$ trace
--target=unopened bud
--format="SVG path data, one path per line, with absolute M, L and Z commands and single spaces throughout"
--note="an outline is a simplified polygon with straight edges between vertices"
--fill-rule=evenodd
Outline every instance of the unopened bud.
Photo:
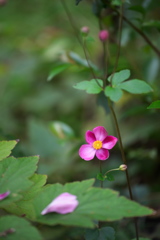
M 99 33 L 99 38 L 102 42 L 106 41 L 109 37 L 109 32 L 106 30 L 101 30 Z
M 84 26 L 81 28 L 81 32 L 83 36 L 87 36 L 89 32 L 90 29 L 88 28 L 90 27 Z
M 124 171 L 127 169 L 127 165 L 123 164 L 121 166 L 120 164 L 119 170 Z

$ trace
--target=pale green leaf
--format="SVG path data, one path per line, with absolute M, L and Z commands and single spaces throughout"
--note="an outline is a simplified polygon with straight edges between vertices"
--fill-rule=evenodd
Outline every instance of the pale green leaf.
M 61 139 L 66 140 L 74 137 L 75 135 L 73 130 L 70 126 L 63 122 L 57 121 L 52 121 L 49 125 L 50 129 L 54 135 Z
M 10 140 L 12 141 L 0 141 L 0 160 L 1 160 L 9 156 L 11 152 L 12 149 L 14 148 L 18 141 L 14 140 Z
M 51 225 L 55 225 L 57 224 L 68 225 L 86 227 L 94 227 L 94 220 L 101 221 L 110 221 L 119 220 L 125 217 L 133 217 L 149 215 L 153 213 L 153 210 L 150 209 L 139 204 L 124 197 L 119 197 L 117 192 L 109 189 L 105 189 L 89 187 L 93 184 L 93 179 L 80 182 L 68 183 L 63 186 L 61 184 L 47 185 L 43 189 L 37 196 L 33 201 L 34 206 L 36 215 L 35 221 L 46 224 Z M 49 204 L 52 200 L 63 192 L 68 192 L 77 196 L 79 204 L 75 211 L 69 214 L 63 215 L 55 213 L 50 213 L 45 215 L 41 215 L 42 210 Z
M 122 83 L 118 85 L 119 88 L 134 94 L 139 94 L 148 93 L 154 90 L 150 87 L 150 85 L 145 82 L 141 80 L 133 79 L 134 80 L 130 80 Z
M 80 90 L 85 90 L 87 93 L 92 94 L 97 94 L 101 92 L 102 90 L 103 85 L 103 81 L 100 79 L 93 79 L 89 81 L 83 81 L 79 83 L 78 83 L 73 87 Z
M 108 77 L 108 81 L 111 82 L 112 80 L 112 85 L 113 87 L 118 85 L 120 83 L 124 81 L 130 77 L 130 70 L 126 69 L 124 70 L 122 70 L 113 74 Z
M 149 109 L 159 109 L 160 107 L 160 100 L 158 100 L 153 102 L 146 108 Z
M 0 162 L 0 176 L 2 176 L 0 179 L 0 187 L 1 193 L 3 193 L 7 191 L 11 192 L 9 196 L 1 201 L 0 202 L 0 207 L 2 207 L 6 206 L 12 202 L 16 201 L 21 197 L 20 193 L 30 187 L 33 183 L 32 181 L 27 178 L 31 177 L 37 168 L 37 164 L 39 157 L 37 156 L 33 156 L 31 157 L 26 157 L 17 159 L 13 157 L 11 157 L 7 158 Z
M 50 72 L 48 77 L 47 80 L 48 81 L 52 80 L 53 78 L 62 72 L 67 69 L 71 66 L 73 65 L 69 63 L 62 63 L 58 65 L 55 65 Z
M 117 102 L 122 97 L 123 93 L 121 90 L 122 89 L 116 88 L 114 88 L 110 86 L 107 86 L 104 91 L 105 95 L 111 99 L 111 101 Z
M 0 239 L 3 240 L 32 240 L 30 239 L 38 240 L 42 240 L 42 237 L 36 228 L 31 225 L 28 221 L 22 218 L 15 216 L 4 216 L 0 218 Z

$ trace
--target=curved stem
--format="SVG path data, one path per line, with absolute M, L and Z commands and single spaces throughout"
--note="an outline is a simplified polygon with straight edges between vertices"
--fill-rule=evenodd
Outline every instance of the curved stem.
M 127 23 L 138 33 L 139 33 L 139 36 L 140 34 L 143 38 L 150 46 L 159 57 L 160 57 L 160 50 L 155 46 L 144 32 L 143 32 L 136 26 L 128 19 L 123 15 L 122 16 L 123 20 Z M 119 11 L 115 10 L 119 15 L 120 15 Z
M 99 159 L 99 165 L 101 175 L 102 173 L 102 163 Z M 103 188 L 103 181 L 100 181 L 101 185 L 101 188 Z

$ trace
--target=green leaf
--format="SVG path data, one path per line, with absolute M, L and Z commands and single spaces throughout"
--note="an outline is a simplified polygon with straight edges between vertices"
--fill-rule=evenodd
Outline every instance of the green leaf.
M 120 0 L 112 0 L 111 4 L 114 6 L 121 6 L 122 5 L 122 1 Z
M 131 7 L 128 9 L 142 14 L 143 15 L 144 15 L 146 11 L 145 10 L 141 5 L 135 5 Z
M 159 31 L 160 29 L 160 21 L 158 20 L 150 20 L 152 21 L 144 22 L 142 26 L 146 28 L 147 27 L 152 27 L 153 28 L 154 27 L 158 29 Z
M 98 173 L 96 177 L 98 180 L 103 181 L 105 180 L 105 178 L 102 173 Z
M 105 177 L 108 181 L 114 181 L 115 180 L 113 175 L 111 173 L 107 173 Z
M 46 181 L 47 176 L 46 175 L 34 174 L 30 179 L 33 183 L 33 185 L 27 190 L 25 192 L 21 193 L 22 199 L 18 200 L 20 201 L 12 202 L 11 204 L 7 205 L 6 210 L 11 213 L 20 216 L 25 215 L 29 220 L 35 219 L 35 211 L 32 203 L 33 201 L 33 200 L 41 190 Z
M 85 237 L 85 240 L 115 240 L 115 232 L 113 228 L 111 227 L 104 227 L 100 229 L 96 228 L 98 229 L 95 229 L 87 230 L 84 237 Z
M 9 156 L 11 152 L 12 149 L 14 148 L 18 141 L 14 140 L 10 140 L 12 141 L 0 141 L 0 161 L 5 158 Z
M 54 135 L 61 139 L 66 140 L 74 137 L 75 135 L 73 130 L 70 126 L 65 123 L 58 121 L 54 121 L 50 123 L 50 128 Z
M 130 70 L 126 69 L 124 70 L 119 71 L 121 72 L 117 72 L 113 74 L 108 77 L 108 81 L 111 82 L 112 80 L 112 85 L 113 87 L 118 85 L 120 83 L 124 81 L 130 77 Z
M 119 88 L 134 94 L 139 94 L 148 93 L 154 90 L 145 82 L 141 80 L 133 79 L 135 80 L 130 80 L 122 83 L 118 85 Z
M 81 66 L 89 68 L 92 67 L 93 70 L 97 72 L 98 71 L 99 71 L 98 67 L 89 60 L 88 61 L 85 59 L 81 58 L 78 54 L 74 52 L 70 52 L 69 54 L 69 58 L 79 65 L 81 65 Z
M 160 108 L 160 100 L 158 100 L 153 102 L 146 108 L 149 109 L 156 109 Z
M 86 90 L 87 93 L 92 94 L 97 94 L 101 92 L 102 91 L 103 81 L 100 79 L 94 80 L 96 79 L 93 79 L 89 81 L 83 81 L 79 83 L 78 83 L 74 86 L 73 87 L 80 90 Z M 98 84 L 99 82 L 99 86 Z
M 111 101 L 117 102 L 122 96 L 123 94 L 124 93 L 120 90 L 122 89 L 116 88 L 114 88 L 110 86 L 107 86 L 104 91 L 105 95 L 111 99 Z
M 50 81 L 51 80 L 56 76 L 62 72 L 67 69 L 71 66 L 73 65 L 69 63 L 61 63 L 63 64 L 59 64 L 54 66 L 49 74 L 48 79 L 47 77 L 47 81 Z
M 0 239 L 3 240 L 32 240 L 30 239 L 38 240 L 42 240 L 42 238 L 40 234 L 36 228 L 32 226 L 29 222 L 22 218 L 15 216 L 5 216 L 0 218 Z M 6 234 L 7 233 L 9 234 Z
M 67 183 L 63 186 L 60 184 L 46 185 L 33 201 L 33 204 L 35 209 L 36 217 L 34 221 L 50 225 L 54 225 L 58 224 L 85 227 L 94 227 L 94 220 L 101 221 L 112 221 L 121 219 L 125 217 L 131 217 L 148 215 L 153 213 L 153 210 L 150 209 L 139 204 L 124 197 L 119 197 L 117 192 L 109 189 L 104 189 L 92 187 L 91 186 L 94 180 L 93 179 L 80 182 Z M 55 213 L 50 213 L 45 215 L 41 215 L 42 210 L 56 197 L 63 192 L 68 192 L 77 196 L 79 203 L 78 207 L 72 213 L 63 215 Z
M 0 207 L 2 207 L 6 206 L 12 202 L 16 201 L 21 198 L 20 192 L 24 191 L 25 190 L 30 187 L 33 183 L 32 181 L 27 178 L 31 177 L 37 168 L 37 164 L 39 157 L 37 156 L 33 156 L 31 157 L 26 157 L 17 159 L 12 157 L 7 158 L 0 162 L 0 176 L 2 176 L 0 179 L 0 188 L 2 193 L 8 191 L 12 192 L 11 193 L 8 197 L 1 201 L 0 202 Z

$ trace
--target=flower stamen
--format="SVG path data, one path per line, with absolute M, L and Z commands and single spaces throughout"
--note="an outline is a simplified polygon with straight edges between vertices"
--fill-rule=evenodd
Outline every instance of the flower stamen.
M 96 140 L 98 141 L 94 141 L 92 147 L 93 145 L 93 148 L 97 150 L 102 148 L 102 141 Z

